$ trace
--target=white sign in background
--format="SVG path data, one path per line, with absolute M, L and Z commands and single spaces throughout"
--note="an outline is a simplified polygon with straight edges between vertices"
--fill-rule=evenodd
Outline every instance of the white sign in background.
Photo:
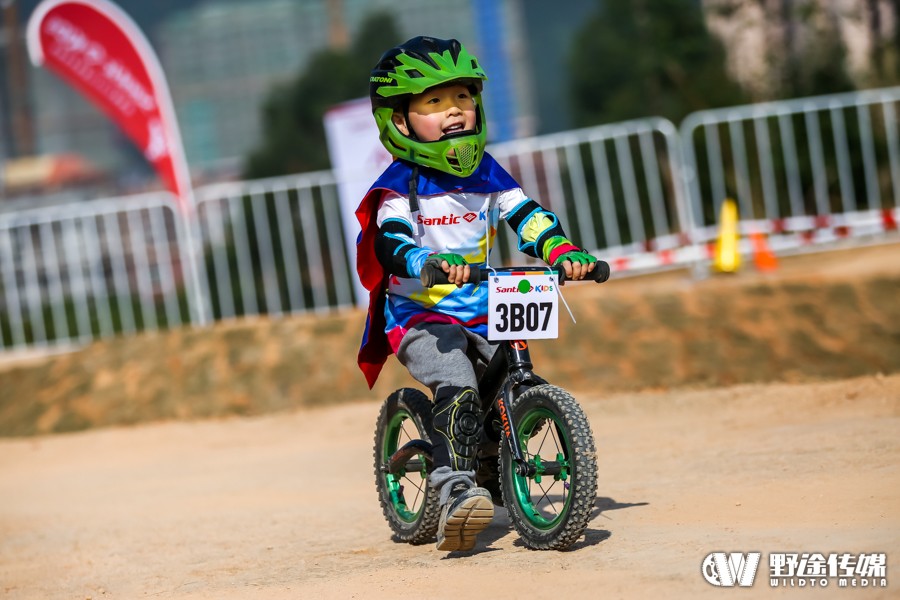
M 360 229 L 355 216 L 356 209 L 370 187 L 391 161 L 392 157 L 384 148 L 379 140 L 377 127 L 371 112 L 371 103 L 367 97 L 340 104 L 330 109 L 324 116 L 324 125 L 331 164 L 336 175 L 348 256 L 356 257 L 356 242 Z M 362 306 L 368 303 L 368 294 L 359 281 L 358 277 L 353 276 L 356 303 Z M 355 276 L 355 263 L 350 266 Z
M 558 337 L 558 284 L 556 276 L 540 272 L 521 273 L 493 273 L 488 282 L 488 339 L 492 341 L 505 340 L 540 339 L 554 339 Z

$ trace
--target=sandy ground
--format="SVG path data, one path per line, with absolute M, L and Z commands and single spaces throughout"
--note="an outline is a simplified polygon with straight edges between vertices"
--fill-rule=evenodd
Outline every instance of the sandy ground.
M 377 503 L 372 472 L 372 430 L 379 404 L 371 402 L 260 417 L 188 423 L 165 423 L 34 438 L 0 440 L 0 597 L 9 599 L 160 598 L 386 598 L 404 595 L 426 598 L 580 598 L 811 597 L 898 598 L 900 592 L 900 374 L 810 385 L 756 385 L 723 389 L 596 396 L 577 394 L 590 418 L 598 444 L 601 481 L 595 511 L 585 537 L 568 552 L 535 552 L 522 547 L 502 508 L 472 553 L 441 554 L 432 547 L 393 543 Z M 888 588 L 839 589 L 834 579 L 826 589 L 770 589 L 767 556 L 775 552 L 886 552 Z M 754 587 L 727 590 L 710 585 L 701 576 L 701 561 L 712 551 L 764 553 Z

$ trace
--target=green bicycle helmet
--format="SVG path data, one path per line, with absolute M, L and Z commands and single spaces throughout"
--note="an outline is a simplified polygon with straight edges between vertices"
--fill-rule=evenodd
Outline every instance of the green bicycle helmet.
M 461 177 L 467 177 L 479 166 L 484 153 L 486 138 L 486 125 L 481 97 L 482 82 L 487 79 L 477 60 L 455 39 L 448 40 L 419 36 L 387 51 L 381 58 L 370 75 L 370 98 L 381 141 L 390 155 Z M 399 131 L 391 119 L 395 111 L 400 111 L 409 123 L 408 110 L 410 97 L 431 88 L 452 82 L 468 86 L 476 107 L 475 129 L 446 134 L 436 141 L 426 142 L 419 140 L 412 131 L 408 137 Z

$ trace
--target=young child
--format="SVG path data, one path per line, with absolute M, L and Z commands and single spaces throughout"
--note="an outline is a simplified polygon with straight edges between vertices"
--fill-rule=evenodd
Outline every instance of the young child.
M 519 185 L 485 150 L 486 124 L 480 93 L 485 76 L 477 61 L 458 41 L 418 36 L 386 52 L 370 75 L 370 95 L 381 141 L 395 159 L 373 185 L 356 211 L 362 230 L 358 244 L 357 270 L 363 284 L 370 292 L 369 313 L 359 355 L 360 366 L 371 389 L 387 357 L 393 352 L 413 377 L 433 391 L 433 470 L 428 481 L 438 492 L 442 508 L 437 538 L 438 551 L 471 550 L 477 534 L 487 527 L 493 516 L 491 493 L 475 484 L 476 452 L 480 436 L 481 402 L 477 394 L 478 377 L 497 347 L 487 341 L 487 290 L 485 285 L 464 285 L 470 277 L 470 264 L 485 265 L 500 220 L 505 220 L 517 234 L 519 250 L 553 265 L 561 265 L 571 279 L 581 279 L 594 268 L 596 259 L 567 240 L 556 216 L 525 195 Z M 419 277 L 426 262 L 441 267 L 453 284 L 424 289 Z

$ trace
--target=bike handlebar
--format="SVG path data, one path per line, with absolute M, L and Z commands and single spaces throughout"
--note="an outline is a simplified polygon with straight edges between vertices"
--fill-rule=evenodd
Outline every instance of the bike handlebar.
M 520 267 L 482 268 L 476 265 L 470 265 L 470 276 L 467 283 L 480 283 L 488 280 L 493 271 L 501 272 L 518 271 L 522 270 L 533 271 L 537 269 L 552 270 L 556 274 L 561 285 L 567 281 L 565 272 L 562 266 L 550 267 Z M 437 285 L 449 284 L 448 275 L 438 266 L 431 264 L 425 264 L 421 272 L 421 282 L 427 288 Z M 594 269 L 588 273 L 584 281 L 593 281 L 600 283 L 607 281 L 610 275 L 610 268 L 607 262 L 598 260 Z

